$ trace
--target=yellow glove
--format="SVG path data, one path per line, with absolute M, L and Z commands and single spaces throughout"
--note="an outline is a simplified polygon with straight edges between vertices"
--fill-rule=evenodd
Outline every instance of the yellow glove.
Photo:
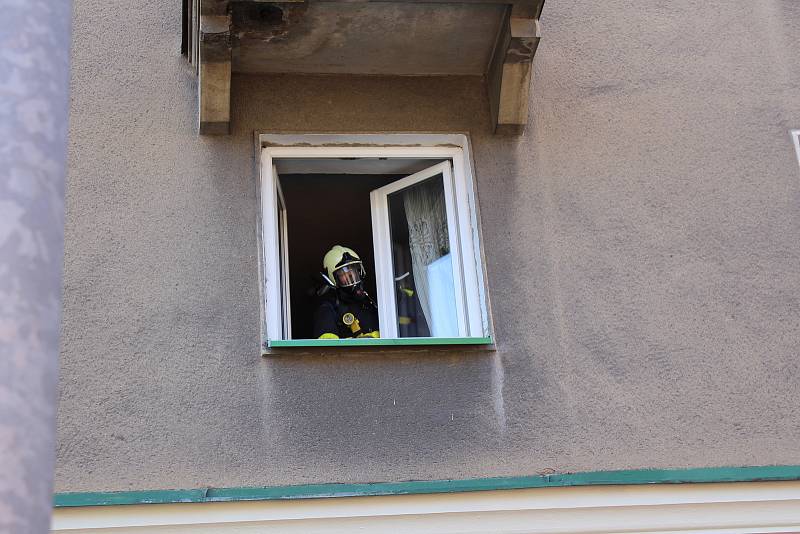
M 320 335 L 318 339 L 339 339 L 339 336 L 335 334 L 331 333 L 322 333 L 324 334 Z
M 359 334 L 357 337 L 360 338 L 380 338 L 380 334 L 378 330 L 376 330 L 371 332 Z

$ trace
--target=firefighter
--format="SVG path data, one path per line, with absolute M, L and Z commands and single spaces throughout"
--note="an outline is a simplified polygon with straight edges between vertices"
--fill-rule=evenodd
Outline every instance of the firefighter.
M 325 255 L 323 261 L 324 272 L 322 274 L 328 287 L 318 292 L 319 302 L 314 314 L 314 336 L 320 339 L 326 339 L 380 337 L 377 306 L 363 287 L 363 281 L 366 273 L 361 260 L 357 253 L 351 249 L 340 245 L 335 245 Z

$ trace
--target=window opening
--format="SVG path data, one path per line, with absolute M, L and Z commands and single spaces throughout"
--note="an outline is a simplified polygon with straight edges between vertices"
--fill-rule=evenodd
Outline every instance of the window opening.
M 445 147 L 303 147 L 268 147 L 262 151 L 262 241 L 264 260 L 265 333 L 268 340 L 309 340 L 318 337 L 313 324 L 320 288 L 323 257 L 335 244 L 355 249 L 367 274 L 362 286 L 375 301 L 381 339 L 401 339 L 488 340 L 488 329 L 474 210 L 467 160 L 461 149 Z M 344 337 L 351 337 L 346 329 L 338 332 Z
M 315 290 L 322 282 L 317 275 L 322 269 L 322 260 L 326 252 L 335 244 L 342 244 L 358 252 L 367 271 L 364 283 L 366 291 L 372 296 L 376 296 L 372 225 L 370 210 L 370 192 L 402 176 L 391 175 L 342 174 L 279 174 L 279 183 L 288 206 L 292 206 L 287 218 L 288 242 L 292 244 L 285 255 L 290 288 L 289 299 L 291 310 L 291 327 L 289 339 L 312 339 L 312 319 L 316 305 Z

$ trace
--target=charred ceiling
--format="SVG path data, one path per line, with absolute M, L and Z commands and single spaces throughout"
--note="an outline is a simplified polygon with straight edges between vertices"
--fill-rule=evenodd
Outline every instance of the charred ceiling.
M 521 131 L 526 122 L 532 60 L 539 41 L 539 18 L 544 0 L 527 0 L 515 3 L 505 0 L 445 2 L 430 0 L 382 1 L 352 1 L 338 0 L 283 2 L 204 0 L 184 0 L 184 25 L 183 50 L 190 62 L 196 66 L 199 80 L 200 134 L 227 134 L 230 128 L 230 73 L 301 73 L 440 76 L 457 75 L 485 76 L 488 83 L 492 116 L 498 130 Z

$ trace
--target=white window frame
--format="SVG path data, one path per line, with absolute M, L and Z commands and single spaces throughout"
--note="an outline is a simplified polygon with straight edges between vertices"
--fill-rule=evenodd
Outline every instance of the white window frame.
M 290 287 L 288 275 L 289 269 L 287 249 L 288 251 L 288 211 L 282 190 L 279 181 L 276 181 L 277 203 L 277 220 L 278 224 L 277 231 L 280 241 L 284 244 L 280 258 L 281 263 L 280 268 L 280 288 L 282 299 L 281 305 L 282 329 L 283 339 L 289 339 L 291 330 L 291 312 Z M 277 169 L 273 165 L 273 174 L 277 177 Z
M 800 165 L 800 128 L 795 130 L 791 130 L 790 132 L 795 150 L 797 159 L 798 161 L 798 165 Z
M 262 261 L 263 341 L 268 347 L 270 340 L 288 340 L 288 280 L 280 274 L 287 271 L 286 255 L 282 255 L 279 246 L 279 231 L 286 244 L 285 209 L 299 209 L 282 203 L 283 208 L 279 210 L 280 190 L 276 163 L 282 159 L 384 158 L 414 159 L 432 159 L 432 164 L 446 159 L 452 163 L 452 213 L 448 213 L 448 225 L 453 220 L 453 229 L 457 235 L 458 249 L 462 280 L 457 290 L 462 292 L 464 316 L 462 338 L 491 336 L 490 323 L 487 304 L 474 180 L 467 137 L 459 134 L 428 134 L 336 135 L 320 134 L 298 135 L 262 134 L 258 137 L 260 161 L 261 237 Z M 380 289 L 376 296 L 382 312 L 387 304 L 386 289 Z M 375 266 L 376 275 L 386 279 L 385 268 L 391 269 L 391 265 Z M 380 320 L 383 332 L 385 318 Z M 375 250 L 376 261 L 380 254 Z M 385 333 L 391 335 L 392 328 Z
M 371 204 L 374 248 L 380 249 L 380 258 L 392 258 L 392 245 L 390 239 L 390 216 L 387 196 L 439 174 L 442 175 L 446 214 L 454 280 L 457 320 L 460 337 L 469 337 L 468 332 L 473 331 L 466 299 L 467 292 L 464 281 L 464 267 L 461 261 L 460 238 L 458 228 L 463 224 L 466 214 L 461 209 L 457 214 L 454 186 L 454 181 L 451 161 L 446 160 L 375 190 L 371 192 Z M 398 333 L 394 272 L 391 263 L 375 264 L 380 329 L 381 335 L 390 338 L 396 338 Z M 476 329 L 480 317 L 473 317 Z M 379 254 L 376 249 L 376 259 Z

